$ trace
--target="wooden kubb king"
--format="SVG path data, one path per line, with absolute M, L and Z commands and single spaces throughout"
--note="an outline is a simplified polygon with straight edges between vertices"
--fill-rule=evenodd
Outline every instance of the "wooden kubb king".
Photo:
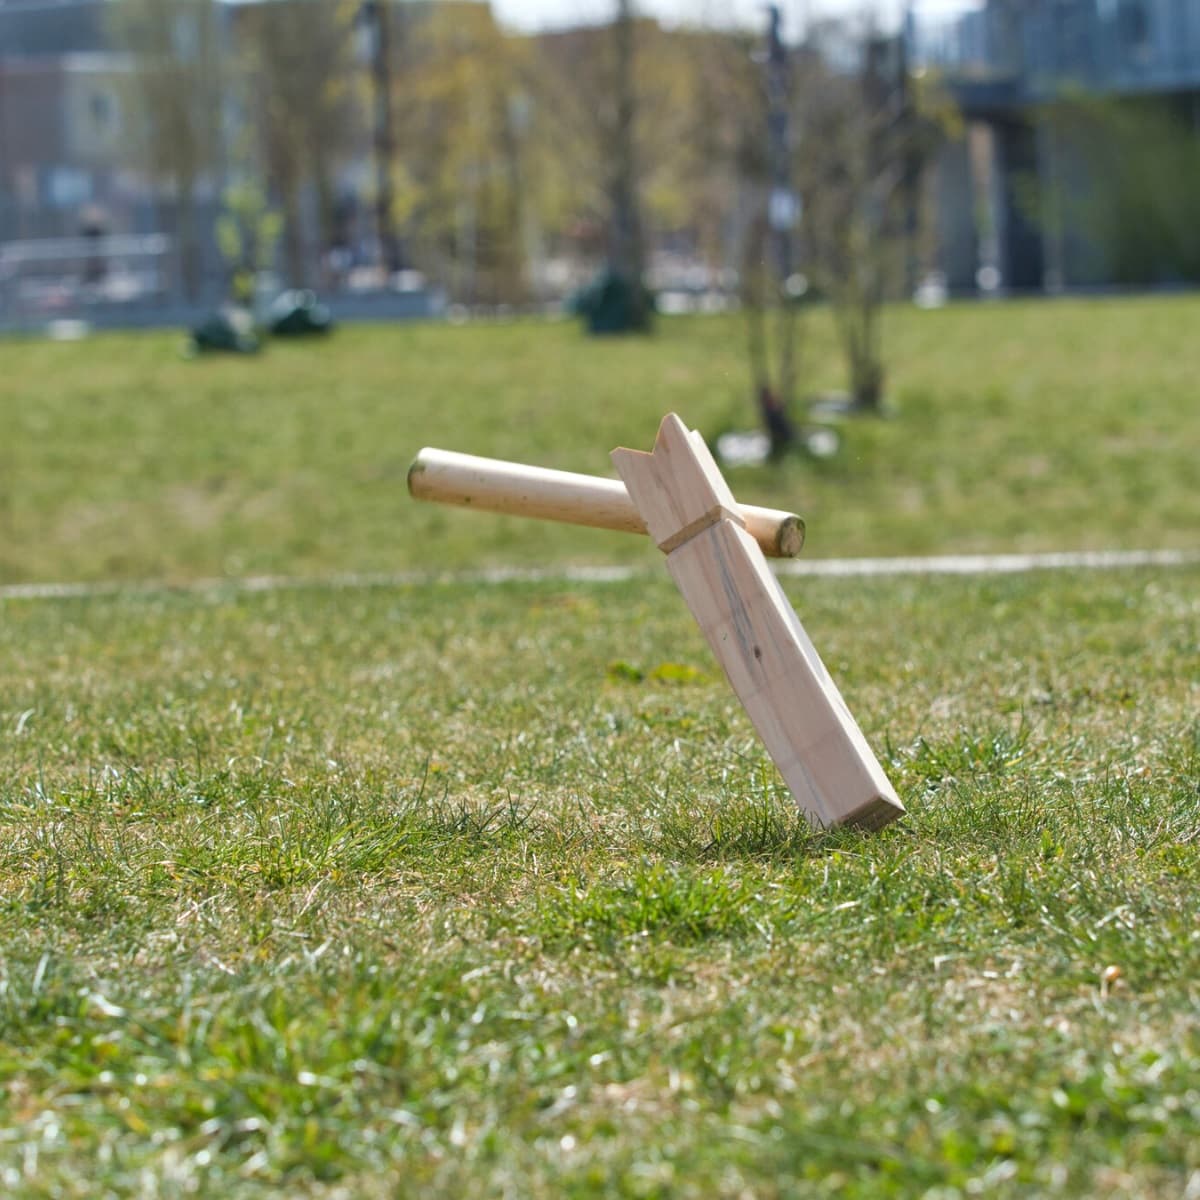
M 423 449 L 409 474 L 409 490 L 417 498 L 623 529 L 646 530 L 667 555 L 667 567 L 803 814 L 815 825 L 878 828 L 903 815 L 905 810 L 763 555 L 797 554 L 803 540 L 801 521 L 790 514 L 738 505 L 702 438 L 672 413 L 663 419 L 653 453 L 618 448 L 610 455 L 623 483 Z

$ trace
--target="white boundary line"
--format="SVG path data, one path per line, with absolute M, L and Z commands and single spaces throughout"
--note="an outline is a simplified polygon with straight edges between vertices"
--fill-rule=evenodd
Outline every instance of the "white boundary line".
M 1131 551 L 1094 551 L 914 557 L 794 560 L 779 564 L 777 573 L 788 576 L 824 576 L 829 577 L 911 575 L 981 575 L 1022 573 L 1041 570 L 1108 570 L 1141 567 L 1176 567 L 1200 564 L 1200 550 L 1135 550 Z
M 341 574 L 310 579 L 284 576 L 259 576 L 225 579 L 206 579 L 177 584 L 163 582 L 22 584 L 0 586 L 0 601 L 93 598 L 120 595 L 252 593 L 310 589 L 354 589 L 380 587 L 558 581 L 588 583 L 623 582 L 651 573 L 648 567 L 614 566 L 584 566 L 544 569 L 512 567 L 450 574 L 411 572 L 388 574 Z M 1182 567 L 1200 564 L 1200 550 L 1135 550 L 1008 554 L 790 560 L 773 564 L 779 576 L 836 578 L 935 575 L 994 575 L 1050 570 L 1113 570 L 1143 567 Z

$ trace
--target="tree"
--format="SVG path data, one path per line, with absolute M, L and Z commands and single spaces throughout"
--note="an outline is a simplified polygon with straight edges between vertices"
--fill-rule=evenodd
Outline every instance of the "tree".
M 1074 283 L 1103 278 L 1131 286 L 1200 281 L 1200 228 L 1195 219 L 1195 203 L 1200 191 L 1200 145 L 1187 115 L 1176 104 L 1158 97 L 1110 98 L 1066 93 L 1042 108 L 1036 118 L 1049 148 L 1049 168 L 1040 182 L 1025 178 L 1019 193 L 1029 217 L 1058 239 L 1071 230 L 1065 249 Z
M 396 146 L 394 88 L 395 53 L 393 31 L 394 19 L 399 15 L 392 0 L 364 0 L 357 15 L 369 39 L 373 115 L 372 134 L 375 164 L 376 192 L 375 200 L 376 228 L 383 268 L 390 274 L 400 270 L 402 258 L 396 220 L 396 207 L 393 178 L 396 167 Z
M 500 30 L 488 4 L 435 5 L 414 14 L 406 24 L 395 51 L 396 130 L 405 154 L 393 180 L 395 211 L 413 233 L 413 254 L 418 266 L 447 285 L 451 293 L 466 303 L 515 303 L 528 295 L 525 244 L 536 175 L 528 141 L 541 115 L 532 103 L 526 59 L 529 44 Z
M 935 92 L 922 91 L 908 73 L 902 40 L 831 24 L 818 31 L 806 48 L 798 69 L 796 170 L 804 203 L 802 226 L 804 260 L 809 277 L 830 302 L 847 365 L 854 408 L 873 413 L 881 409 L 884 379 L 880 321 L 885 300 L 901 292 L 916 227 L 917 186 L 923 166 L 939 141 L 948 112 Z
M 223 15 L 214 0 L 127 0 L 109 7 L 113 42 L 130 52 L 133 68 L 128 82 L 138 156 L 154 176 L 171 191 L 175 205 L 181 279 L 185 295 L 195 300 L 201 289 L 201 232 L 199 227 L 197 191 L 201 181 L 219 167 L 224 102 L 221 44 Z
M 771 6 L 756 120 L 746 134 L 742 161 L 753 183 L 756 203 L 747 233 L 741 275 L 755 397 L 773 457 L 777 458 L 795 445 L 796 433 L 791 416 L 796 380 L 797 299 L 792 290 L 794 262 L 794 231 L 797 213 L 790 131 L 791 65 L 782 37 L 780 8 Z
M 253 306 L 255 295 L 255 282 L 259 274 L 273 264 L 282 223 L 278 213 L 271 210 L 264 189 L 248 175 L 243 179 L 226 187 L 222 198 L 223 204 L 216 226 L 217 243 L 230 275 L 230 291 L 235 302 L 249 308 Z
M 646 254 L 638 184 L 639 180 L 637 134 L 638 103 L 635 82 L 635 33 L 632 0 L 617 0 L 617 12 L 613 27 L 614 57 L 614 117 L 610 133 L 611 142 L 608 155 L 610 165 L 608 254 L 610 270 L 625 288 L 628 299 L 626 317 L 628 329 L 640 332 L 649 328 L 651 313 L 650 304 L 644 285 Z
M 626 5 L 612 24 L 543 35 L 537 41 L 536 75 L 531 87 L 541 119 L 536 141 L 542 172 L 545 223 L 553 238 L 632 279 L 645 275 L 649 248 L 669 232 L 683 242 L 704 224 L 715 243 L 720 237 L 721 217 L 711 208 L 716 193 L 697 185 L 711 164 L 712 141 L 697 114 L 706 98 L 717 127 L 727 129 L 722 107 L 715 103 L 714 84 L 703 76 L 705 53 L 717 41 L 711 34 L 665 30 L 652 20 L 635 17 Z M 647 307 L 637 320 L 651 315 Z
M 282 204 L 284 253 L 289 283 L 296 287 L 311 284 L 313 255 L 305 235 L 304 198 L 308 187 L 315 189 L 320 243 L 327 248 L 335 239 L 334 170 L 358 143 L 362 125 L 360 98 L 356 85 L 353 36 L 358 4 L 353 0 L 275 0 L 245 7 L 239 15 L 239 48 L 248 118 L 256 136 L 268 181 Z
M 782 40 L 779 9 L 771 8 L 766 44 L 748 33 L 700 31 L 671 35 L 686 66 L 687 92 L 676 89 L 671 109 L 688 113 L 688 126 L 673 136 L 684 153 L 676 155 L 675 185 L 681 200 L 676 227 L 691 231 L 691 250 L 710 265 L 710 281 L 728 281 L 727 271 L 736 271 L 745 326 L 754 401 L 776 457 L 788 449 L 797 438 L 791 415 L 798 372 L 800 318 L 797 297 L 793 294 L 796 204 L 789 136 L 791 61 Z
M 666 92 L 657 103 L 647 104 L 646 133 L 658 160 L 648 173 L 647 206 L 659 227 L 684 235 L 690 251 L 707 265 L 712 283 L 740 262 L 749 207 L 758 207 L 765 178 L 765 89 L 755 55 L 756 39 L 745 33 L 697 29 L 675 31 L 670 38 L 671 51 L 656 47 L 655 58 L 675 61 L 670 79 L 659 79 L 659 87 Z

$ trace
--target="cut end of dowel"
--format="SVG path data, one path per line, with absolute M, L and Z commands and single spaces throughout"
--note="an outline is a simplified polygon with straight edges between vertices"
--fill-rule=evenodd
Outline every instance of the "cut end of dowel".
M 788 517 L 778 525 L 776 539 L 776 556 L 786 558 L 798 557 L 802 551 L 805 543 L 806 533 L 806 527 L 803 519 L 794 515 Z
M 423 457 L 426 452 L 426 448 L 419 451 L 408 469 L 406 478 L 408 493 L 415 498 L 420 498 L 419 491 L 419 479 L 426 469 L 426 464 Z

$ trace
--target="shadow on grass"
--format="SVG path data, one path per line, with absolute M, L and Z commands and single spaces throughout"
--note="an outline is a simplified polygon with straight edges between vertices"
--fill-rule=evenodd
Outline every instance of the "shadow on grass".
M 756 863 L 766 865 L 780 865 L 818 857 L 830 851 L 877 841 L 881 834 L 848 828 L 827 830 L 812 827 L 789 796 L 772 792 L 760 797 L 704 804 L 683 802 L 661 815 L 652 847 L 666 858 L 683 863 Z

